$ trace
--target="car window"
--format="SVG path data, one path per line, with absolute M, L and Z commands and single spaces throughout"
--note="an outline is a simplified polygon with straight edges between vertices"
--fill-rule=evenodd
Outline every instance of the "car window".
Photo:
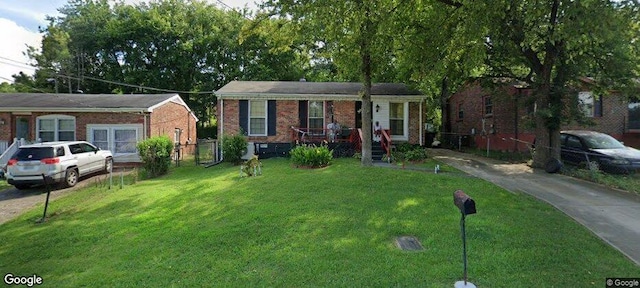
M 31 148 L 20 148 L 16 153 L 13 158 L 17 159 L 18 161 L 22 161 L 41 160 L 47 158 L 52 158 L 54 150 L 50 147 L 33 147 Z
M 624 148 L 624 145 L 622 144 L 614 138 L 608 135 L 604 134 L 595 134 L 593 135 L 585 136 L 586 145 L 592 149 L 617 149 Z
M 66 155 L 65 154 L 65 150 L 63 146 L 59 147 L 55 147 L 56 151 L 55 156 L 57 157 Z
M 560 137 L 560 141 L 561 145 L 564 145 L 566 141 L 567 135 L 565 134 L 561 134 Z
M 72 144 L 74 145 L 69 145 L 69 148 L 72 154 L 77 154 L 82 153 L 84 152 L 80 144 Z
M 95 152 L 97 149 L 93 146 L 86 143 L 81 143 L 83 144 L 79 144 L 81 145 L 84 152 Z
M 576 148 L 581 149 L 582 147 L 582 145 L 579 138 L 572 136 L 568 136 L 566 142 L 566 146 L 570 148 Z

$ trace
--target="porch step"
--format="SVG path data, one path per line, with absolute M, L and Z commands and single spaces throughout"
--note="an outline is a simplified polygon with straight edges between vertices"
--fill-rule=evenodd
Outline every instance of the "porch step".
M 377 160 L 382 160 L 382 158 L 386 153 L 379 142 L 372 141 L 372 146 L 371 144 L 372 150 L 372 160 L 376 161 Z

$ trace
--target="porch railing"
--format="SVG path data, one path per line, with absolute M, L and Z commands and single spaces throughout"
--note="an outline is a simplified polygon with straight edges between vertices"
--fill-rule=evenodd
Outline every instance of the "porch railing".
M 390 135 L 390 130 L 388 129 L 384 129 L 380 132 L 382 132 L 381 139 L 380 143 L 385 152 L 387 156 L 387 159 L 391 159 L 391 151 L 392 143 Z
M 29 142 L 24 139 L 20 139 L 14 138 L 13 142 L 10 146 L 6 147 L 0 156 L 0 169 L 4 169 L 6 166 L 11 156 L 17 151 L 20 146 L 28 144 L 28 143 Z
M 325 141 L 328 142 L 349 142 L 353 143 L 353 135 L 355 130 L 351 128 L 335 129 L 326 129 L 304 128 L 297 127 L 291 126 L 291 138 L 292 142 L 301 143 L 320 143 Z

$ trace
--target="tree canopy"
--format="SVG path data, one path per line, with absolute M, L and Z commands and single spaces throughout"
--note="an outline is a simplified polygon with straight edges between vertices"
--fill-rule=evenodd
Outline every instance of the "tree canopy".
M 211 93 L 232 80 L 297 80 L 301 75 L 295 51 L 276 49 L 268 34 L 257 33 L 247 28 L 252 22 L 243 11 L 232 10 L 226 11 L 204 1 L 189 1 L 167 0 L 133 5 L 105 0 L 72 0 L 59 10 L 63 16 L 49 19 L 49 24 L 44 30 L 41 53 L 32 47 L 28 54 L 37 61 L 36 83 L 50 91 L 71 92 L 80 90 L 86 93 L 157 93 L 165 91 L 178 91 L 200 119 L 211 119 L 215 96 Z
M 163 0 L 133 5 L 105 0 L 72 0 L 60 10 L 62 16 L 50 19 L 45 29 L 40 53 L 33 46 L 28 52 L 38 65 L 33 80 L 18 74 L 14 87 L 1 87 L 5 92 L 32 85 L 41 91 L 100 93 L 151 93 L 160 91 L 179 91 L 201 119 L 210 119 L 215 96 L 210 93 L 232 80 L 295 80 L 304 77 L 312 81 L 361 81 L 363 85 L 362 102 L 363 138 L 371 139 L 370 87 L 372 82 L 401 82 L 415 86 L 430 97 L 428 107 L 443 107 L 449 96 L 471 79 L 513 79 L 526 83 L 533 89 L 537 108 L 534 119 L 539 146 L 533 163 L 539 167 L 552 157 L 559 158 L 559 127 L 579 114 L 572 103 L 580 78 L 588 77 L 601 96 L 613 90 L 621 93 L 636 86 L 640 74 L 640 2 L 633 0 L 546 1 L 504 0 L 482 2 L 463 0 L 299 0 L 265 1 L 262 12 L 249 16 L 248 11 L 222 10 L 204 1 Z M 371 165 L 370 143 L 363 143 L 363 165 Z M 433 119 L 439 110 L 434 108 L 427 117 Z

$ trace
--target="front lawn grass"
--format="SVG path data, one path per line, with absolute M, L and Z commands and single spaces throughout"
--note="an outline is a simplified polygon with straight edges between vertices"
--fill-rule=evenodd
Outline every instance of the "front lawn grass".
M 455 173 L 434 174 L 417 171 L 372 167 L 363 169 L 356 159 L 336 159 L 331 166 L 320 169 L 295 169 L 286 158 L 263 160 L 263 176 L 239 178 L 239 167 L 223 164 L 206 169 L 186 163 L 163 178 L 142 181 L 112 190 L 91 186 L 52 203 L 49 208 L 50 217 L 46 223 L 36 224 L 43 208 L 36 209 L 0 226 L 0 272 L 26 276 L 38 274 L 48 287 L 103 286 L 188 287 L 194 286 L 261 287 L 383 287 L 396 286 L 419 287 L 450 287 L 462 277 L 462 257 L 459 221 L 461 216 L 453 204 L 452 192 L 460 188 L 475 199 L 478 213 L 467 217 L 469 280 L 480 287 L 602 287 L 606 277 L 639 277 L 640 268 L 581 226 L 553 208 L 526 195 L 510 193 L 485 181 Z M 405 252 L 395 247 L 394 238 L 408 235 L 418 237 L 425 249 L 420 252 Z
M 6 179 L 0 179 L 0 192 L 1 192 L 11 187 L 13 186 L 8 184 Z

